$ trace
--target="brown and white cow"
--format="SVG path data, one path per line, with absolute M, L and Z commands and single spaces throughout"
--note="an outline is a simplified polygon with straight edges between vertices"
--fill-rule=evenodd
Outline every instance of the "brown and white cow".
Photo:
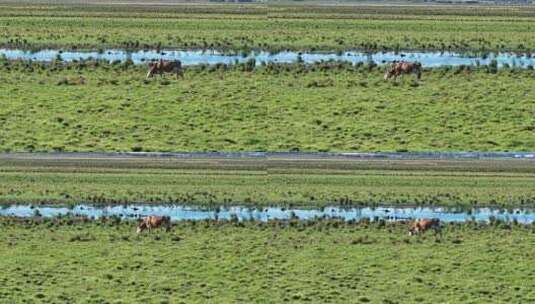
M 427 230 L 432 229 L 434 230 L 435 234 L 440 233 L 441 233 L 441 224 L 439 219 L 435 218 L 431 219 L 421 219 L 414 221 L 410 224 L 409 230 L 409 234 L 410 236 L 425 233 Z
M 183 78 L 184 77 L 183 72 L 182 64 L 180 60 L 170 61 L 166 61 L 161 59 L 157 62 L 153 62 L 149 63 L 149 67 L 148 72 L 146 78 L 150 78 L 151 77 L 155 74 L 160 74 L 162 77 L 164 73 L 175 73 L 177 78 L 177 80 L 179 76 Z
M 398 76 L 402 75 L 403 74 L 409 74 L 413 73 L 416 74 L 417 79 L 420 80 L 421 76 L 421 64 L 416 62 L 408 62 L 402 61 L 400 62 L 393 62 L 390 67 L 385 73 L 384 76 L 384 80 L 387 80 L 393 77 L 395 81 L 396 80 Z
M 165 227 L 166 231 L 169 231 L 171 228 L 170 216 L 148 216 L 143 218 L 142 218 L 137 228 L 137 233 L 140 233 L 148 228 L 149 232 L 153 228 Z

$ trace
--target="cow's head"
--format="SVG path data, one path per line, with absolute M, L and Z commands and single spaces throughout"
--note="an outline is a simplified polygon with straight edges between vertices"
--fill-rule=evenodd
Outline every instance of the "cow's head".
M 384 80 L 388 80 L 391 76 L 392 78 L 393 70 L 394 69 L 389 69 L 385 72 L 384 76 Z
M 394 76 L 396 68 L 399 64 L 397 61 L 393 61 L 387 69 L 384 75 L 384 80 L 388 80 L 389 79 L 393 76 Z
M 395 72 L 395 63 L 393 63 L 386 71 L 385 73 L 384 80 L 388 80 L 389 79 L 393 76 L 394 76 Z
M 416 222 L 414 222 L 410 224 L 409 229 L 408 235 L 411 236 L 418 234 L 419 230 L 417 225 Z
M 158 63 L 152 62 L 153 63 L 149 63 L 148 68 L 148 72 L 146 77 L 148 78 L 153 76 L 157 71 L 158 65 Z
M 136 233 L 140 233 L 144 230 L 148 228 L 146 223 L 145 221 L 141 221 L 138 225 L 136 231 Z

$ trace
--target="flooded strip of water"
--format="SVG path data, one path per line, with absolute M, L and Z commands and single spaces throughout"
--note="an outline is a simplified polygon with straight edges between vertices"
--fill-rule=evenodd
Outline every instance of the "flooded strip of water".
M 307 209 L 271 207 L 263 208 L 252 208 L 237 206 L 214 208 L 216 209 L 188 206 L 176 206 L 172 205 L 158 206 L 142 205 L 110 206 L 77 205 L 70 208 L 64 207 L 21 205 L 11 205 L 0 208 L 0 216 L 30 217 L 35 216 L 54 217 L 68 215 L 93 217 L 97 218 L 105 216 L 117 216 L 123 218 L 137 218 L 150 215 L 170 216 L 173 221 L 194 220 L 255 220 L 259 221 L 295 219 L 304 220 L 319 218 L 338 218 L 346 221 L 367 219 L 374 220 L 382 219 L 387 220 L 407 220 L 421 218 L 437 218 L 445 222 L 457 222 L 474 221 L 487 222 L 494 220 L 509 222 L 515 221 L 519 223 L 528 224 L 535 222 L 535 210 L 526 210 L 518 209 L 508 210 L 485 208 L 476 208 L 467 211 L 447 208 L 433 207 L 380 207 L 374 208 L 368 207 L 350 208 L 328 207 L 320 209 Z
M 293 63 L 297 62 L 310 63 L 333 60 L 350 62 L 354 64 L 359 63 L 371 63 L 382 64 L 397 60 L 415 61 L 419 62 L 425 67 L 456 66 L 462 65 L 473 66 L 490 64 L 492 60 L 496 60 L 499 68 L 506 64 L 513 67 L 526 68 L 535 66 L 535 54 L 499 53 L 490 53 L 482 55 L 464 54 L 452 52 L 382 52 L 370 53 L 354 51 L 339 53 L 314 53 L 288 52 L 271 53 L 267 52 L 253 52 L 245 54 L 229 54 L 211 50 L 168 50 L 158 51 L 154 50 L 134 51 L 129 51 L 113 49 L 100 51 L 72 51 L 52 50 L 30 51 L 15 49 L 0 49 L 0 55 L 12 60 L 28 60 L 49 62 L 58 59 L 65 61 L 84 60 L 103 60 L 111 62 L 131 60 L 136 64 L 142 64 L 150 61 L 162 59 L 169 60 L 181 60 L 184 65 L 215 64 L 231 64 L 245 62 L 252 59 L 256 60 L 256 64 L 267 63 Z

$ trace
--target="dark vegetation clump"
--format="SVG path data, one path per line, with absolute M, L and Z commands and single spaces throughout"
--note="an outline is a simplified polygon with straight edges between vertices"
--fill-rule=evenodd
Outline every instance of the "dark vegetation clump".
M 373 244 L 377 241 L 371 238 L 366 234 L 367 235 L 361 236 L 351 241 L 351 244 L 354 245 L 366 245 Z
M 334 85 L 335 84 L 333 80 L 329 79 L 319 79 L 317 80 L 313 80 L 306 84 L 306 87 L 309 88 L 318 88 L 333 87 Z
M 241 70 L 245 72 L 251 72 L 255 70 L 256 66 L 256 60 L 254 59 L 250 59 L 245 62 L 241 64 L 240 65 Z
M 498 71 L 498 63 L 497 61 L 493 59 L 487 66 L 487 72 L 492 74 L 496 74 Z
M 85 234 L 77 234 L 71 237 L 70 237 L 69 241 L 72 242 L 86 242 L 95 241 L 96 239 L 94 236 L 88 233 L 83 233 Z

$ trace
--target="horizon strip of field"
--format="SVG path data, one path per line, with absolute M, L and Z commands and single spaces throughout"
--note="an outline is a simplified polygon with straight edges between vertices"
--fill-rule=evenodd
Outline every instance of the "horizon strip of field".
M 354 47 L 377 50 L 387 49 L 470 50 L 498 50 L 523 51 L 535 49 L 535 41 L 531 35 L 535 10 L 529 7 L 518 9 L 495 9 L 460 7 L 454 10 L 442 8 L 369 7 L 347 8 L 328 7 L 270 6 L 266 9 L 252 6 L 182 6 L 169 8 L 106 6 L 35 6 L 23 4 L 5 4 L 0 6 L 0 29 L 4 29 L 4 34 L 0 36 L 0 45 L 30 49 L 51 47 L 82 48 L 130 47 L 138 49 L 148 47 L 190 47 L 244 50 L 258 48 L 274 50 L 345 50 Z
M 10 204 L 71 205 L 80 203 L 99 204 L 185 204 L 211 206 L 236 205 L 257 207 L 264 206 L 293 206 L 312 207 L 335 206 L 438 206 L 468 208 L 472 207 L 531 208 L 535 207 L 535 162 L 529 159 L 498 160 L 494 159 L 453 159 L 449 160 L 373 159 L 350 160 L 338 159 L 283 159 L 246 158 L 240 159 L 208 158 L 201 159 L 151 158 L 98 159 L 68 158 L 61 159 L 0 158 L 0 204 Z
M 399 159 L 412 159 L 416 160 L 421 159 L 427 160 L 452 159 L 494 159 L 498 160 L 517 159 L 522 159 L 535 160 L 535 152 L 287 152 L 283 151 L 277 152 L 266 152 L 243 151 L 239 152 L 24 152 L 0 153 L 0 159 L 100 159 L 148 158 L 195 159 L 201 159 L 205 158 L 214 159 L 246 159 L 251 158 L 272 159 L 306 160 L 308 159 L 335 160 L 346 159 L 344 160 L 390 159 L 394 160 Z

